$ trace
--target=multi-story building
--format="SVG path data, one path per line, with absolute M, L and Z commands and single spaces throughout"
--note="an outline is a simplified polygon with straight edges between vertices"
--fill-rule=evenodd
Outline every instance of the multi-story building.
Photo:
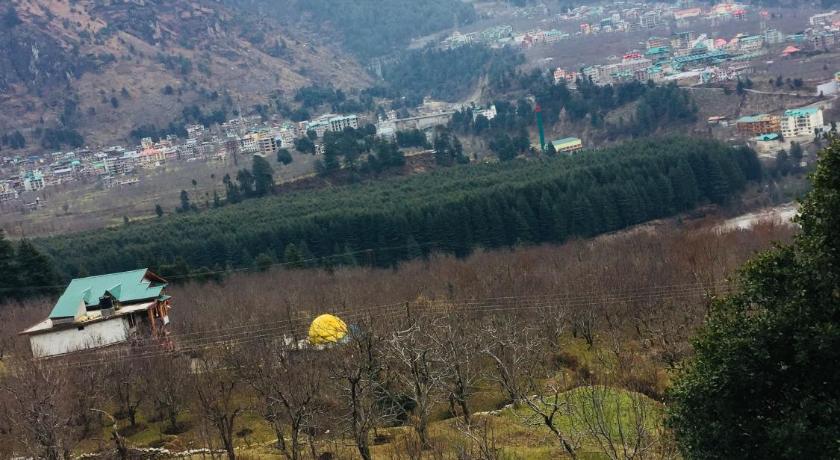
M 105 172 L 110 175 L 123 175 L 132 172 L 139 158 L 138 152 L 134 151 L 127 151 L 119 155 L 108 155 L 104 160 Z
M 782 135 L 785 137 L 807 136 L 814 135 L 815 130 L 821 129 L 824 123 L 822 110 L 815 108 L 804 108 L 798 109 L 786 110 L 780 122 Z
M 143 167 L 152 167 L 164 163 L 166 159 L 165 148 L 160 145 L 153 145 L 145 145 L 140 152 L 138 163 Z
M 826 49 L 833 48 L 837 42 L 837 37 L 834 31 L 821 31 L 813 33 L 809 37 L 809 41 L 811 45 L 816 49 Z
M 579 76 L 578 72 L 571 71 L 567 71 L 563 69 L 558 67 L 554 72 L 553 76 L 555 84 L 559 84 L 564 81 L 567 86 L 573 86 Z
M 762 48 L 764 43 L 764 39 L 763 35 L 752 35 L 750 36 L 741 37 L 738 42 L 738 51 L 743 52 L 753 52 L 758 50 Z
M 674 11 L 674 19 L 679 21 L 680 20 L 684 20 L 697 17 L 701 15 L 702 9 L 698 7 L 693 7 L 695 8 L 690 8 L 678 10 Z
M 677 50 L 686 49 L 690 47 L 692 43 L 696 38 L 696 34 L 692 31 L 686 31 L 673 34 L 670 41 L 670 45 L 672 49 Z
M 36 170 L 34 171 L 28 171 L 24 174 L 23 179 L 23 183 L 25 191 L 37 191 L 43 189 L 46 185 L 43 174 L 40 171 Z
M 646 28 L 654 28 L 659 24 L 660 20 L 660 11 L 649 11 L 644 13 L 640 17 L 640 23 L 641 27 Z
M 495 105 L 491 105 L 486 108 L 477 107 L 473 109 L 473 117 L 474 121 L 478 116 L 484 116 L 487 120 L 491 120 L 495 118 L 497 114 L 497 110 Z
M 350 115 L 333 117 L 329 119 L 329 129 L 334 132 L 340 132 L 349 127 L 349 128 L 358 129 L 358 116 L 354 114 Z
M 739 118 L 736 122 L 736 127 L 739 133 L 743 134 L 750 137 L 754 137 L 760 135 L 780 132 L 781 128 L 780 121 L 780 117 L 766 114 L 759 114 L 761 115 L 746 116 Z
M 240 145 L 242 153 L 256 153 L 259 149 L 259 133 L 249 133 L 244 136 L 240 138 Z
M 18 191 L 14 187 L 13 181 L 6 180 L 4 181 L 0 181 L 0 202 L 15 200 L 19 197 Z
M 201 138 L 205 133 L 205 127 L 199 123 L 194 125 L 190 125 L 186 127 L 187 135 L 188 133 L 188 138 L 197 139 Z
M 654 36 L 647 39 L 646 43 L 646 47 L 648 50 L 656 48 L 669 47 L 670 45 L 670 40 L 667 38 Z
M 824 13 L 814 15 L 810 17 L 809 22 L 811 26 L 824 26 L 831 25 L 835 22 L 840 20 L 840 14 L 836 10 L 832 10 L 832 11 Z
M 769 45 L 780 44 L 784 42 L 785 37 L 783 33 L 777 29 L 767 29 L 764 33 L 764 42 Z
M 265 156 L 275 153 L 279 148 L 280 143 L 278 138 L 273 135 L 269 133 L 263 133 L 260 137 L 258 142 L 259 148 L 258 147 L 259 153 Z

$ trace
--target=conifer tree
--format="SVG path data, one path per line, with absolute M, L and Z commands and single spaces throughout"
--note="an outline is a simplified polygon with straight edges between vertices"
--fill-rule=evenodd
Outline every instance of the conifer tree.
M 743 459 L 824 459 L 840 457 L 840 419 L 837 408 L 840 404 L 840 287 L 840 141 L 835 139 L 822 153 L 817 169 L 811 177 L 813 188 L 803 202 L 797 220 L 802 230 L 791 245 L 781 245 L 756 257 L 745 265 L 737 280 L 736 291 L 713 304 L 710 316 L 695 342 L 695 354 L 677 377 L 671 393 L 669 423 L 674 429 L 686 459 L 738 458 Z
M 15 251 L 12 243 L 6 240 L 4 231 L 0 228 L 0 298 L 4 298 L 12 296 L 17 288 L 19 276 L 15 264 Z
M 255 156 L 253 160 L 252 171 L 254 186 L 254 194 L 257 196 L 262 196 L 271 193 L 274 184 L 273 175 L 273 170 L 269 163 L 263 157 Z
M 60 281 L 60 277 L 49 259 L 35 248 L 28 240 L 24 239 L 19 242 L 16 257 L 16 265 L 19 283 L 21 284 L 19 291 L 21 297 L 27 297 L 43 295 L 47 296 L 56 293 L 59 289 L 58 284 Z

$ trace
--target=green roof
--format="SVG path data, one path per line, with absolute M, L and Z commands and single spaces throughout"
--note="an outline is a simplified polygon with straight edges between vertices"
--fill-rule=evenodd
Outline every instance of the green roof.
M 98 304 L 101 297 L 108 293 L 121 303 L 128 303 L 158 298 L 166 286 L 166 281 L 144 268 L 136 270 L 77 279 L 72 280 L 56 303 L 49 316 L 51 319 L 75 317 L 82 302 L 84 301 L 85 307 Z
M 578 144 L 582 144 L 582 142 L 579 138 L 573 137 L 566 137 L 568 138 L 557 139 L 559 140 L 552 141 L 552 143 L 556 149 L 574 145 Z
M 817 108 L 801 108 L 799 109 L 793 109 L 784 111 L 785 116 L 789 116 L 798 117 L 816 114 L 818 110 Z
M 768 114 L 761 114 L 757 115 L 743 116 L 741 117 L 735 122 L 740 123 L 752 123 L 766 121 L 770 120 Z

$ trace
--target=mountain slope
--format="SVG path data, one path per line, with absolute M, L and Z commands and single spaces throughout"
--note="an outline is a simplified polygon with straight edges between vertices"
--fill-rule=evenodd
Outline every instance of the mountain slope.
M 472 3 L 457 0 L 285 0 L 280 8 L 276 0 L 221 0 L 239 9 L 256 10 L 267 16 L 273 17 L 285 24 L 305 27 L 315 36 L 328 37 L 341 44 L 342 48 L 362 58 L 372 58 L 400 51 L 409 44 L 412 39 L 455 26 L 472 22 L 478 17 Z
M 322 46 L 308 42 L 292 29 L 247 8 L 231 8 L 215 0 L 12 0 L 0 8 L 0 123 L 0 134 L 17 129 L 24 133 L 31 145 L 37 143 L 41 130 L 58 127 L 79 131 L 91 145 L 124 139 L 133 127 L 148 124 L 165 126 L 179 115 L 184 108 L 195 105 L 206 111 L 223 109 L 230 114 L 239 105 L 245 110 L 256 103 L 266 103 L 268 94 L 277 93 L 290 97 L 296 88 L 314 83 L 329 84 L 344 88 L 366 86 L 369 77 L 355 61 L 342 55 L 335 46 Z

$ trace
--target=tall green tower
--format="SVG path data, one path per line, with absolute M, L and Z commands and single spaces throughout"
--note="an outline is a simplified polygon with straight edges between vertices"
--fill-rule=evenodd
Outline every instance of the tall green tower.
M 545 139 L 543 122 L 542 111 L 541 107 L 537 101 L 535 108 L 536 117 L 539 133 L 540 148 L 541 152 L 539 153 L 546 153 L 546 146 Z

